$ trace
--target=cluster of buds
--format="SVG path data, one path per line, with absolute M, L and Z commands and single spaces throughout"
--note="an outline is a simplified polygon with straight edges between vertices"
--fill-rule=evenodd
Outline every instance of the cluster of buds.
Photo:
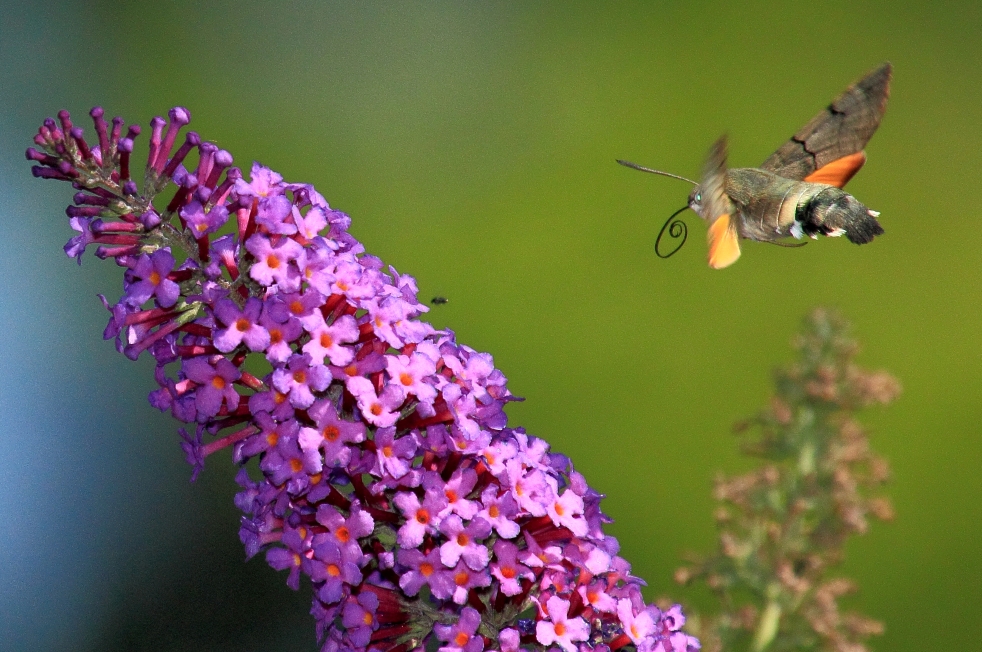
M 196 476 L 208 455 L 228 447 L 239 466 L 237 505 L 245 514 L 239 534 L 249 557 L 263 551 L 271 567 L 288 571 L 287 583 L 295 589 L 305 574 L 314 588 L 312 612 L 325 651 L 404 651 L 434 645 L 446 652 L 493 650 L 636 650 L 640 652 L 691 652 L 700 644 L 682 630 L 685 618 L 677 605 L 665 610 L 646 602 L 614 538 L 604 534 L 600 498 L 567 459 L 521 429 L 508 427 L 504 406 L 515 399 L 491 357 L 456 342 L 452 331 L 438 330 L 417 318 L 428 309 L 417 300 L 416 282 L 369 254 L 347 231 L 351 220 L 308 185 L 285 183 L 280 175 L 256 163 L 247 181 L 228 153 L 191 132 L 176 144 L 191 114 L 181 107 L 153 120 L 143 186 L 130 177 L 130 159 L 140 127 L 106 122 L 99 107 L 92 110 L 98 144 L 87 142 L 66 111 L 44 122 L 27 154 L 36 176 L 69 181 L 78 192 L 67 212 L 76 234 L 65 253 L 80 260 L 87 246 L 125 268 L 123 296 L 114 305 L 102 298 L 111 315 L 105 336 L 132 360 L 145 351 L 155 358 L 158 389 L 149 396 L 152 404 L 190 426 L 181 429 L 184 450 Z
M 829 574 L 842 559 L 847 537 L 868 531 L 870 517 L 887 520 L 894 514 L 888 500 L 874 492 L 888 478 L 888 464 L 871 451 L 865 429 L 855 420 L 855 411 L 870 405 L 890 403 L 900 391 L 899 383 L 887 373 L 863 370 L 853 363 L 858 349 L 841 317 L 819 308 L 810 315 L 795 343 L 800 358 L 793 366 L 777 373 L 776 391 L 769 408 L 752 421 L 737 427 L 740 434 L 752 432 L 746 426 L 759 426 L 759 436 L 744 438 L 744 452 L 765 461 L 758 468 L 744 475 L 716 480 L 719 552 L 677 572 L 679 582 L 701 579 L 720 596 L 723 608 L 718 618 L 699 627 L 708 650 L 820 650 L 830 652 L 865 652 L 864 639 L 883 632 L 882 624 L 858 614 L 840 612 L 836 598 L 855 589 L 853 582 Z

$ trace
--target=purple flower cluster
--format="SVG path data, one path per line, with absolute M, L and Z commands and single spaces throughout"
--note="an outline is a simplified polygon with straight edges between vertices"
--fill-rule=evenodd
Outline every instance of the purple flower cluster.
M 277 173 L 255 163 L 247 182 L 229 154 L 190 132 L 177 147 L 178 133 L 191 117 L 182 107 L 154 120 L 142 193 L 130 176 L 130 158 L 139 129 L 116 118 L 108 125 L 99 107 L 91 111 L 99 144 L 89 145 L 66 111 L 44 122 L 28 155 L 36 176 L 70 181 L 79 192 L 67 213 L 77 234 L 65 247 L 79 261 L 88 244 L 126 269 L 123 296 L 113 305 L 106 333 L 130 359 L 147 350 L 157 362 L 153 405 L 194 426 L 180 432 L 196 476 L 208 455 L 227 446 L 241 466 L 236 504 L 244 513 L 240 535 L 249 556 L 264 550 L 269 565 L 288 572 L 288 584 L 295 589 L 305 574 L 314 588 L 313 611 L 325 651 L 372 650 L 401 652 L 434 643 L 444 652 L 562 648 L 567 652 L 629 648 L 644 652 L 687 652 L 700 644 L 681 630 L 685 620 L 678 605 L 666 611 L 645 602 L 615 539 L 604 534 L 600 499 L 566 457 L 549 451 L 547 443 L 508 425 L 503 406 L 514 399 L 490 355 L 472 350 L 421 320 L 415 281 L 369 255 L 348 232 L 349 216 L 334 209 L 310 185 L 285 183 Z M 184 167 L 188 154 L 197 154 L 196 168 Z M 166 203 L 156 197 L 166 190 L 174 193 Z

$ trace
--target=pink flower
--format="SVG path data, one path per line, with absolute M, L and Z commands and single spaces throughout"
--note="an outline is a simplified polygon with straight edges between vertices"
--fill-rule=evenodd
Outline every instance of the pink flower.
M 543 645 L 549 646 L 556 643 L 568 652 L 577 652 L 577 647 L 574 642 L 588 640 L 590 629 L 586 622 L 580 617 L 569 619 L 567 616 L 570 604 L 558 596 L 554 595 L 548 599 L 545 610 L 549 619 L 538 621 L 536 628 L 536 640 Z

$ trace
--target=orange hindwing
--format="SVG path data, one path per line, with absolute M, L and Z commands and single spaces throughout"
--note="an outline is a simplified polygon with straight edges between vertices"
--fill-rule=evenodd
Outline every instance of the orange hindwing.
M 818 169 L 803 179 L 806 182 L 828 184 L 842 189 L 850 179 L 856 174 L 866 161 L 866 156 L 862 150 L 842 157 L 833 161 Z
M 710 225 L 707 234 L 707 238 L 709 249 L 708 260 L 709 266 L 716 270 L 729 266 L 739 258 L 741 253 L 738 234 L 730 215 L 724 213 Z

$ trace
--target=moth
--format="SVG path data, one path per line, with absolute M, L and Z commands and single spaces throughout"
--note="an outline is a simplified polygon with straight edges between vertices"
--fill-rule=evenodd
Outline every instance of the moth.
M 849 87 L 757 168 L 727 168 L 727 143 L 724 135 L 710 147 L 699 184 L 683 177 L 619 160 L 621 164 L 639 170 L 685 180 L 694 185 L 687 204 L 667 220 L 656 241 L 656 253 L 663 258 L 671 257 L 684 243 L 687 232 L 685 223 L 674 218 L 689 207 L 707 223 L 708 265 L 716 270 L 731 265 L 741 255 L 740 238 L 790 246 L 802 246 L 782 241 L 789 237 L 845 236 L 853 243 L 864 244 L 885 232 L 877 220 L 879 213 L 868 208 L 842 189 L 866 161 L 864 148 L 878 127 L 886 108 L 892 71 L 892 64 L 884 63 Z M 659 248 L 667 229 L 670 237 L 682 239 L 676 248 L 665 254 Z

